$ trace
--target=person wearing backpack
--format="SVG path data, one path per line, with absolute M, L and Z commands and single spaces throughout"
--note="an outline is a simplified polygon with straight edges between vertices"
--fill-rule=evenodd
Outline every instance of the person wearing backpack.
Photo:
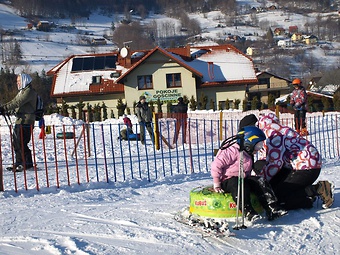
M 17 87 L 19 91 L 15 97 L 11 101 L 0 106 L 0 111 L 2 115 L 8 114 L 13 111 L 15 111 L 16 119 L 12 137 L 13 141 L 13 145 L 15 154 L 15 161 L 13 166 L 6 169 L 19 172 L 33 167 L 32 155 L 28 145 L 31 139 L 31 133 L 33 129 L 36 118 L 35 112 L 36 110 L 37 96 L 38 98 L 37 92 L 32 88 L 31 83 L 32 79 L 30 75 L 23 73 L 17 75 Z

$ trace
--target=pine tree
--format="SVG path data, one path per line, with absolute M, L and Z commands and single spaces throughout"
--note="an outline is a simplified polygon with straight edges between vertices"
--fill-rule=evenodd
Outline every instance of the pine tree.
M 190 100 L 189 108 L 193 111 L 195 111 L 197 108 L 197 103 L 193 95 Z
M 240 106 L 241 100 L 239 99 L 235 99 L 234 104 L 234 109 L 239 109 L 239 104 Z
M 124 104 L 122 100 L 122 98 L 119 98 L 117 102 L 118 116 L 119 118 L 119 116 L 123 116 L 125 110 L 127 106 L 127 104 Z
M 103 113 L 103 120 L 106 120 L 108 118 L 107 107 L 105 103 L 103 102 L 102 101 L 102 106 L 101 106 Z
M 157 101 L 157 105 L 158 111 L 156 112 L 161 113 L 162 113 L 162 108 L 163 102 L 160 101 L 160 99 L 159 97 Z

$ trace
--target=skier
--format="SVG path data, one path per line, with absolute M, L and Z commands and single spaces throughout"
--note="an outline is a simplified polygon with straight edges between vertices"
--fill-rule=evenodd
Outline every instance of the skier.
M 308 132 L 306 126 L 307 98 L 307 94 L 305 89 L 302 85 L 302 81 L 298 78 L 297 78 L 292 81 L 294 88 L 294 89 L 291 95 L 290 100 L 290 105 L 294 108 L 295 112 L 294 116 L 295 118 L 295 128 L 297 132 L 304 136 L 308 135 Z
M 262 147 L 265 136 L 263 132 L 259 128 L 252 126 L 247 126 L 242 128 L 236 137 L 230 139 L 228 144 L 223 143 L 214 160 L 211 165 L 211 174 L 213 178 L 214 188 L 215 192 L 223 193 L 225 192 L 230 193 L 234 201 L 237 201 L 239 180 L 238 178 L 242 148 L 243 146 L 244 154 L 243 163 L 245 176 L 244 181 L 244 210 L 243 215 L 250 221 L 254 221 L 261 217 L 253 208 L 250 201 L 250 194 L 251 192 L 258 196 L 260 201 L 266 212 L 268 220 L 272 220 L 288 213 L 277 205 L 277 199 L 269 184 L 262 178 L 255 176 L 251 176 L 253 161 L 252 156 L 258 152 Z
M 16 119 L 14 128 L 13 133 L 13 144 L 15 155 L 15 162 L 13 167 L 8 167 L 7 170 L 19 172 L 33 167 L 33 163 L 31 151 L 28 145 L 31 139 L 31 131 L 34 125 L 36 116 L 35 117 L 36 104 L 38 95 L 31 85 L 32 79 L 30 75 L 22 73 L 22 74 L 17 75 L 17 84 L 18 92 L 16 96 L 9 102 L 1 106 L 0 107 L 0 111 L 2 115 L 9 112 L 14 111 L 16 112 Z
M 321 170 L 322 164 L 321 156 L 313 144 L 292 129 L 286 126 L 280 124 L 279 120 L 273 112 L 260 117 L 258 122 L 260 128 L 265 134 L 267 138 L 261 151 L 259 159 L 265 160 L 264 166 L 257 167 L 257 164 L 261 165 L 260 161 L 255 163 L 255 168 L 258 174 L 270 182 L 279 201 L 286 210 L 302 208 L 311 208 L 316 197 L 321 197 L 323 204 L 323 208 L 327 208 L 333 205 L 334 199 L 334 185 L 328 181 L 321 181 L 313 185 L 319 176 Z

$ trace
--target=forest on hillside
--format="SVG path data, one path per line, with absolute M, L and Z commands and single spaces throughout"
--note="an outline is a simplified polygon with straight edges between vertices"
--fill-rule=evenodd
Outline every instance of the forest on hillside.
M 111 13 L 119 12 L 121 13 L 133 10 L 142 17 L 146 15 L 150 12 L 166 13 L 170 14 L 174 12 L 182 11 L 189 12 L 195 12 L 199 11 L 206 12 L 214 10 L 219 10 L 226 14 L 231 12 L 238 13 L 239 11 L 236 0 L 197 0 L 193 1 L 177 0 L 95 0 L 97 1 L 89 0 L 55 0 L 51 1 L 41 0 L 11 0 L 13 7 L 19 10 L 20 15 L 27 17 L 32 16 L 55 17 L 59 18 L 76 16 L 84 17 L 88 17 L 92 10 L 99 8 L 106 12 Z M 279 6 L 288 10 L 301 11 L 316 11 L 314 10 L 325 11 L 338 10 L 339 6 L 339 1 L 331 0 L 310 0 L 307 2 L 304 0 L 277 0 L 275 1 L 270 1 L 270 3 L 275 2 Z M 257 1 L 265 7 L 269 5 L 269 0 Z M 251 6 L 248 7 L 242 6 L 238 7 L 250 10 Z

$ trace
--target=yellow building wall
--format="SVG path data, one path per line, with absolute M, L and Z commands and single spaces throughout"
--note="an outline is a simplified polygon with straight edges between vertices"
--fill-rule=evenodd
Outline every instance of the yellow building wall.
M 177 97 L 187 96 L 189 100 L 193 95 L 196 100 L 196 90 L 195 79 L 190 71 L 175 62 L 162 54 L 156 52 L 155 54 L 151 56 L 143 63 L 136 68 L 130 73 L 128 75 L 124 81 L 125 87 L 125 98 L 128 107 L 132 108 L 134 102 L 138 102 L 141 95 L 145 95 L 148 102 L 151 101 L 157 102 L 158 98 L 163 102 L 162 110 L 166 113 L 167 104 L 168 102 L 177 103 Z M 182 87 L 167 88 L 166 81 L 166 74 L 172 74 L 175 73 L 181 73 Z M 137 76 L 141 75 L 152 75 L 153 89 L 138 89 Z

